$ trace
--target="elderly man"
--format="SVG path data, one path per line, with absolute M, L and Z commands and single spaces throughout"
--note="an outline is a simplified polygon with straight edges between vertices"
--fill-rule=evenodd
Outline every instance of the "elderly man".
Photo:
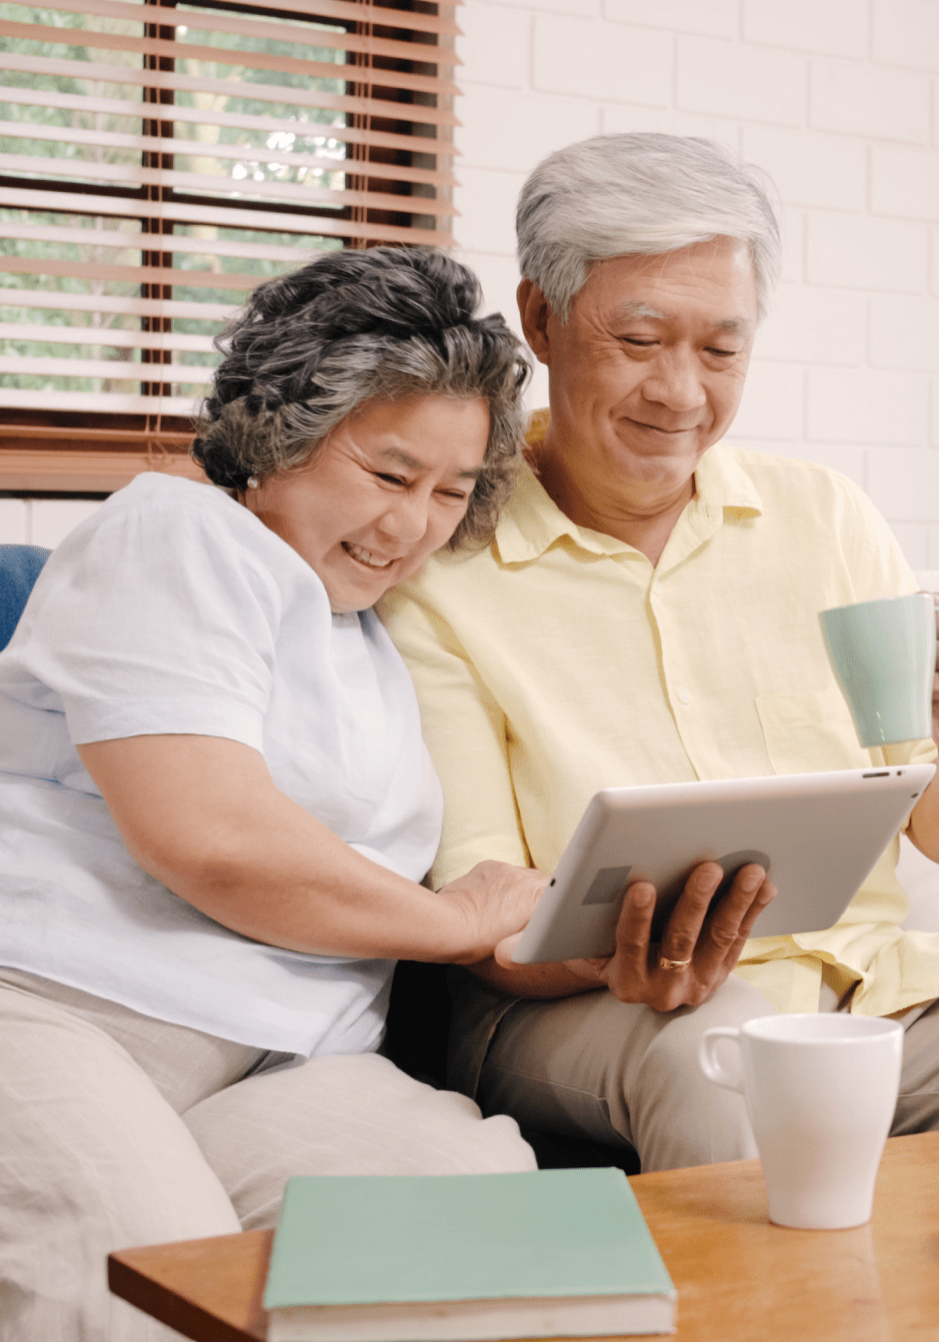
M 550 416 L 536 417 L 520 482 L 490 547 L 471 556 L 433 559 L 420 577 L 387 598 L 382 615 L 415 677 L 429 746 L 444 785 L 447 817 L 433 880 L 441 885 L 488 856 L 552 871 L 592 792 L 606 786 L 842 769 L 935 758 L 933 742 L 864 751 L 827 664 L 816 617 L 821 608 L 914 591 L 917 586 L 886 524 L 852 483 L 819 466 L 737 450 L 722 440 L 740 404 L 754 337 L 779 267 L 779 239 L 774 214 L 757 175 L 705 140 L 638 134 L 600 137 L 563 149 L 540 164 L 522 190 L 518 213 L 521 319 L 532 350 L 549 371 Z M 652 887 L 637 882 L 628 891 L 611 960 L 524 967 L 490 961 L 476 966 L 458 992 L 450 1079 L 490 1112 L 511 1112 L 525 1125 L 637 1147 L 644 1170 L 754 1156 L 742 1098 L 704 1082 L 695 1059 L 701 1031 L 775 1011 L 841 1010 L 902 1017 L 908 1029 L 895 1133 L 939 1125 L 939 937 L 901 931 L 907 901 L 895 878 L 896 840 L 836 927 L 820 934 L 746 940 L 754 919 L 774 893 L 761 867 L 746 866 L 713 911 L 707 905 L 723 873 L 712 863 L 695 870 L 657 946 L 651 942 Z M 932 785 L 914 811 L 910 835 L 932 858 L 939 858 L 937 786 Z

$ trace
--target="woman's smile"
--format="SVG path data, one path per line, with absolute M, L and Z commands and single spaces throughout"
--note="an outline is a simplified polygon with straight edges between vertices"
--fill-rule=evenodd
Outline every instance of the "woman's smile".
M 354 542 L 344 541 L 342 545 L 346 552 L 355 561 L 369 568 L 376 569 L 386 569 L 393 563 L 394 559 L 382 559 Z

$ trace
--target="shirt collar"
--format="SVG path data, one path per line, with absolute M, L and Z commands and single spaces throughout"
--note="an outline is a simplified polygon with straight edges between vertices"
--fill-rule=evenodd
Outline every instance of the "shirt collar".
M 496 531 L 495 547 L 503 563 L 523 563 L 536 559 L 554 544 L 563 540 L 586 552 L 609 555 L 630 552 L 633 547 L 615 537 L 574 524 L 553 502 L 527 463 L 523 464 L 513 496 L 504 510 Z M 737 460 L 733 449 L 722 441 L 709 448 L 695 470 L 695 496 L 686 508 L 678 525 L 687 519 L 695 531 L 715 531 L 723 520 L 760 515 L 763 509 L 758 491 Z M 537 411 L 529 441 L 541 439 L 547 420 L 546 411 Z

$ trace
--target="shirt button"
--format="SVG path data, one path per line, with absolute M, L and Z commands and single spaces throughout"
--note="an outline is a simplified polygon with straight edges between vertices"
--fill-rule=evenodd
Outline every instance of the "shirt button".
M 677 691 L 677 699 L 683 704 L 687 705 L 691 700 L 691 694 L 686 688 L 682 688 Z

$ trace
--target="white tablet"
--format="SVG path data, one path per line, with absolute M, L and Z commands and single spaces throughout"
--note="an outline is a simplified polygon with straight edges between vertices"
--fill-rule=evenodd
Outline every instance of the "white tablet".
M 739 868 L 753 861 L 763 865 L 779 893 L 754 924 L 753 937 L 824 930 L 836 923 L 932 778 L 936 766 L 925 764 L 806 774 L 604 789 L 591 800 L 512 956 L 517 963 L 536 963 L 612 954 L 615 946 L 614 930 L 627 886 L 640 879 L 650 880 L 658 890 L 653 934 L 658 935 L 691 870 L 705 859 L 719 862 L 726 877 L 714 898 L 721 897 Z

